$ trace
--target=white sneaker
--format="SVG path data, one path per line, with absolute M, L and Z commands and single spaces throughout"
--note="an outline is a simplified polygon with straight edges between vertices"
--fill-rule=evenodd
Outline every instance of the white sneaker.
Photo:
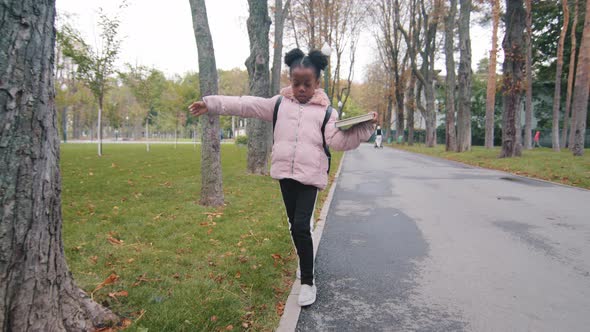
M 296 273 L 296 279 L 299 279 L 300 281 L 301 277 L 301 272 L 300 268 L 297 268 Z
M 301 306 L 307 306 L 312 304 L 315 302 L 316 298 L 317 289 L 315 285 L 311 286 L 306 284 L 302 284 L 304 285 L 301 285 L 300 293 L 298 299 L 298 304 Z

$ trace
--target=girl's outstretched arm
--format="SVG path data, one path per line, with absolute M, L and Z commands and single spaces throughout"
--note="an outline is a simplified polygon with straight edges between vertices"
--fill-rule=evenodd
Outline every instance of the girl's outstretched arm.
M 335 150 L 342 151 L 351 150 L 356 148 L 363 142 L 367 141 L 371 136 L 375 130 L 375 126 L 374 122 L 366 122 L 354 126 L 346 130 L 341 130 L 336 127 L 335 123 L 337 120 L 337 112 L 332 112 L 331 118 L 326 125 L 325 134 L 326 144 L 331 148 Z M 374 121 L 376 120 L 376 113 L 374 113 Z
M 271 98 L 265 98 L 250 96 L 241 96 L 241 97 L 215 95 L 203 97 L 203 101 L 193 103 L 189 107 L 193 115 L 198 116 L 208 112 L 220 115 L 230 115 L 253 118 L 258 118 L 267 121 L 272 121 L 275 104 L 279 96 L 278 95 Z

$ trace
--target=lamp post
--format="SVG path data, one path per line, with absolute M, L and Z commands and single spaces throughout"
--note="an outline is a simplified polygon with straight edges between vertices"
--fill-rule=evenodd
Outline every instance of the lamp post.
M 325 42 L 324 43 L 321 49 L 321 52 L 328 57 L 328 65 L 326 69 L 324 71 L 324 87 L 326 95 L 328 95 L 329 78 L 330 64 L 330 56 L 332 52 L 332 51 L 329 45 Z

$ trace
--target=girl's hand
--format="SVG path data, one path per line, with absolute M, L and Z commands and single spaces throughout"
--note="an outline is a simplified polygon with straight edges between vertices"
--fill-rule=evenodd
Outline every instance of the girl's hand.
M 195 101 L 197 102 L 193 102 L 189 107 L 189 110 L 191 114 L 197 117 L 202 115 L 208 112 L 208 110 L 206 104 L 202 101 Z

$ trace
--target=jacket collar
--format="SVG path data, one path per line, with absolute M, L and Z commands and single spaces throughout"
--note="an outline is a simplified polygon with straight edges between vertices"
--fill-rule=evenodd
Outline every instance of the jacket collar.
M 327 107 L 330 104 L 328 96 L 326 94 L 323 89 L 316 89 L 314 93 L 314 94 L 307 104 L 313 104 L 318 105 L 323 107 Z M 291 86 L 290 86 L 283 88 L 280 92 L 281 95 L 285 97 L 293 100 L 297 102 L 298 102 L 294 96 L 293 91 Z

